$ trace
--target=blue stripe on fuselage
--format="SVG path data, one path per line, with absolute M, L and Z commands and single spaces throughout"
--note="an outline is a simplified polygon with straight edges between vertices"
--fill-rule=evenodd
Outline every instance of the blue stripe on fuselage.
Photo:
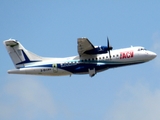
M 87 72 L 88 72 L 88 69 L 93 69 L 94 67 L 96 71 L 99 71 L 111 68 L 120 67 L 124 66 L 137 64 L 145 62 L 143 61 L 138 61 L 135 63 L 124 63 L 116 62 L 106 61 L 108 62 L 104 61 L 106 62 L 102 61 L 104 62 L 87 62 L 71 63 L 63 63 L 59 64 L 61 63 L 56 64 L 56 66 L 57 68 L 65 70 L 70 72 L 74 74 L 82 73 Z M 27 67 L 26 65 L 26 68 L 33 67 L 48 67 L 53 68 L 53 64 L 46 64 L 42 65 L 37 65 L 29 66 Z

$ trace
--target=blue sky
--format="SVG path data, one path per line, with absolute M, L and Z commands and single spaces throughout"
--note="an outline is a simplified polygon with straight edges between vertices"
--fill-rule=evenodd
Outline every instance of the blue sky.
M 77 38 L 82 37 L 87 37 L 95 45 L 105 45 L 107 36 L 110 38 L 110 41 L 114 49 L 138 45 L 143 46 L 150 50 L 156 52 L 159 56 L 160 50 L 160 12 L 160 1 L 156 0 L 152 1 L 146 0 L 124 1 L 110 1 L 106 0 L 98 1 L 78 1 L 74 0 L 68 1 L 43 1 L 36 0 L 20 1 L 0 0 L 0 35 L 1 45 L 0 50 L 1 58 L 0 67 L 1 65 L 0 80 L 0 119 L 7 120 L 15 120 L 19 119 L 30 120 L 38 119 L 59 120 L 80 120 L 84 119 L 95 120 L 106 120 L 110 119 L 115 120 L 141 120 L 143 119 L 148 120 L 152 119 L 159 120 L 160 106 L 160 81 L 159 77 L 160 65 L 160 58 L 158 55 L 154 60 L 144 64 L 113 69 L 97 74 L 95 77 L 91 78 L 87 75 L 77 75 L 61 77 L 28 76 L 24 75 L 11 75 L 7 74 L 7 70 L 15 68 L 14 67 L 11 60 L 8 55 L 2 41 L 11 38 L 19 40 L 25 48 L 41 56 L 56 57 L 64 57 L 77 55 Z

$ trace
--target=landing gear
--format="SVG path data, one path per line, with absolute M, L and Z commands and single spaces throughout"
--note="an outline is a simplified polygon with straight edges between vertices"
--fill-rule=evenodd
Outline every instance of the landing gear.
M 93 77 L 96 73 L 95 68 L 91 69 L 88 69 L 88 70 L 90 77 Z

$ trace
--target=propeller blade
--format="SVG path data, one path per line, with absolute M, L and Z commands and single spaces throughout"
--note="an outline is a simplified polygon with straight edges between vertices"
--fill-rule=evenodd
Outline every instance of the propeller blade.
M 109 57 L 111 60 L 111 56 L 110 49 L 112 49 L 112 47 L 110 48 L 109 42 L 109 38 L 107 36 L 107 50 L 109 53 Z
M 109 47 L 109 38 L 107 36 L 107 44 Z
M 109 56 L 111 60 L 111 54 L 109 49 Z

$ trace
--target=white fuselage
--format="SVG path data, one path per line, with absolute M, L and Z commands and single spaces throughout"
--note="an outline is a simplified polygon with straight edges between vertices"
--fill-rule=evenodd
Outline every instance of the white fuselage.
M 79 56 L 75 56 L 66 58 L 47 58 L 37 62 L 27 63 L 24 64 L 24 67 L 17 69 L 13 70 L 9 70 L 8 73 L 15 74 L 27 74 L 38 75 L 57 76 L 67 75 L 76 74 L 90 74 L 88 75 L 93 76 L 98 72 L 103 71 L 112 68 L 119 67 L 129 65 L 137 64 L 146 62 L 151 60 L 155 58 L 156 56 L 156 54 L 150 51 L 146 50 L 142 47 L 129 47 L 131 48 L 127 48 L 114 50 L 111 51 L 111 57 L 110 59 L 109 53 L 102 54 L 88 55 L 86 54 L 80 57 Z

